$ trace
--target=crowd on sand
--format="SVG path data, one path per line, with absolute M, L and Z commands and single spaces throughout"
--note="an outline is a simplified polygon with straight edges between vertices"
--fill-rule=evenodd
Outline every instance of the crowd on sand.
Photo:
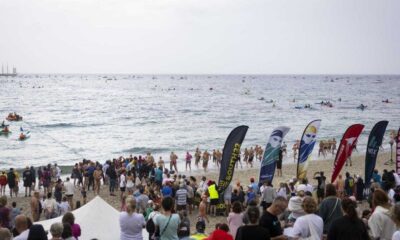
M 39 168 L 27 167 L 20 173 L 11 168 L 8 172 L 3 171 L 0 176 L 1 195 L 0 200 L 0 239 L 47 239 L 47 233 L 39 221 L 62 216 L 62 222 L 54 223 L 49 229 L 52 239 L 80 239 L 81 229 L 72 211 L 86 204 L 88 196 L 105 195 L 118 201 L 120 213 L 119 219 L 120 233 L 115 239 L 143 239 L 142 231 L 147 231 L 150 239 L 172 240 L 179 239 L 189 240 L 206 239 L 212 240 L 279 239 L 381 239 L 400 239 L 400 176 L 394 170 L 374 171 L 371 183 L 365 183 L 361 177 L 347 172 L 344 176 L 340 175 L 333 184 L 328 183 L 324 172 L 315 172 L 311 179 L 298 179 L 292 178 L 286 182 L 282 181 L 276 187 L 267 181 L 259 183 L 252 176 L 247 183 L 233 182 L 222 192 L 217 192 L 216 179 L 209 179 L 207 174 L 203 176 L 187 176 L 177 171 L 175 162 L 179 158 L 172 152 L 170 166 L 166 166 L 161 158 L 157 163 L 152 155 L 121 157 L 101 163 L 84 159 L 73 167 L 71 175 L 63 175 L 59 166 L 51 164 Z M 23 184 L 22 195 L 30 202 L 29 209 L 20 209 L 15 200 L 19 193 L 20 180 Z M 242 158 L 247 164 L 251 157 L 258 159 L 261 153 L 258 147 L 249 149 L 242 154 Z M 198 157 L 213 159 L 214 154 L 201 153 L 197 148 L 195 154 L 195 161 Z M 224 220 L 210 226 L 212 219 L 224 216 Z M 188 151 L 184 160 L 191 161 L 192 157 Z M 219 154 L 215 150 L 215 165 L 219 160 Z

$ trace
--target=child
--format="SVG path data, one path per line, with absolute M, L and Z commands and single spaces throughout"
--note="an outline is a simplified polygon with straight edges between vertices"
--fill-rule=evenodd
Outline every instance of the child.
M 208 219 L 206 211 L 207 209 L 207 198 L 208 197 L 204 196 L 203 195 L 202 200 L 199 206 L 199 219 L 204 220 L 202 221 L 206 220 L 208 224 L 209 223 L 209 219 Z
M 87 201 L 87 193 L 84 186 L 81 186 L 81 193 L 83 200 L 83 205 L 85 205 Z

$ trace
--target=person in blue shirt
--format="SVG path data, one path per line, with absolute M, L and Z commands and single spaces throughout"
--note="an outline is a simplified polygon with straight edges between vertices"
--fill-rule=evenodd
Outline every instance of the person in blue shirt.
M 379 183 L 381 186 L 381 176 L 378 171 L 379 170 L 375 169 L 372 176 L 374 182 Z
M 162 186 L 163 176 L 163 174 L 162 167 L 158 167 L 160 168 L 156 168 L 155 171 L 155 183 L 160 187 Z
M 165 186 L 161 189 L 163 190 L 161 191 L 164 198 L 169 196 L 170 198 L 172 195 L 172 189 L 170 185 L 170 182 L 167 182 Z
M 255 199 L 256 199 L 256 194 L 253 190 L 253 188 L 250 184 L 249 187 L 247 194 L 247 204 L 248 206 L 249 202 Z

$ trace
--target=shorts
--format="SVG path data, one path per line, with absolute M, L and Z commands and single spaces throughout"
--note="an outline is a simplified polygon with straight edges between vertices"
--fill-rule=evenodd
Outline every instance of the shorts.
M 193 203 L 193 198 L 187 198 L 187 203 L 188 205 L 192 205 Z
M 317 189 L 317 197 L 319 198 L 323 198 L 324 196 L 324 189 Z
M 210 205 L 212 205 L 213 206 L 218 204 L 219 203 L 219 199 L 210 199 Z
M 126 187 L 120 187 L 121 192 L 125 192 L 126 191 Z
M 177 205 L 177 211 L 187 210 L 186 209 L 186 205 Z

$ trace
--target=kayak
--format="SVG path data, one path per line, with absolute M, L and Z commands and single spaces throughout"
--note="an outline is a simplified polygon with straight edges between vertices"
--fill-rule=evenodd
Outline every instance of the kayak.
M 13 133 L 11 131 L 5 132 L 2 130 L 0 131 L 0 135 L 7 135 Z

